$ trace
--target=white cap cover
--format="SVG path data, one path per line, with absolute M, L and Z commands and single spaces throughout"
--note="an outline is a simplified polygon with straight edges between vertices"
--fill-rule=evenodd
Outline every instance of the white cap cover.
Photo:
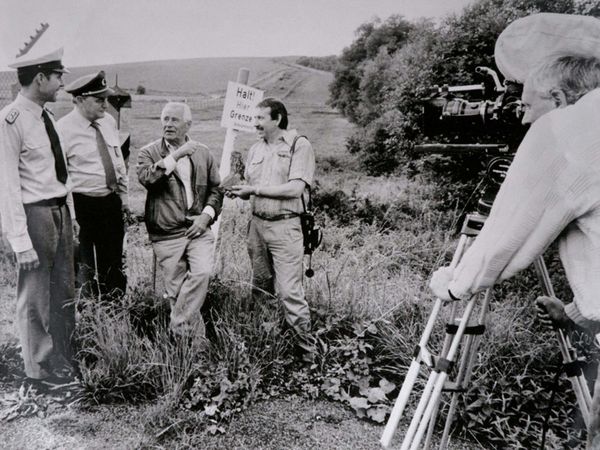
M 501 33 L 496 42 L 495 49 L 495 58 L 496 64 L 506 79 L 523 83 L 532 69 L 542 62 L 551 54 L 568 53 L 600 57 L 600 20 L 590 16 L 560 14 L 552 13 L 540 13 L 518 19 L 513 22 Z

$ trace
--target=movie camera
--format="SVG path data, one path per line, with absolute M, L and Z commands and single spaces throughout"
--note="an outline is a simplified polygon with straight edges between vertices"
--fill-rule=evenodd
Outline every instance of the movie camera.
M 492 69 L 480 66 L 476 68 L 476 73 L 484 78 L 480 84 L 453 86 L 433 86 L 430 90 L 430 96 L 423 100 L 423 128 L 426 138 L 425 143 L 415 146 L 414 151 L 421 154 L 466 155 L 483 156 L 485 163 L 485 179 L 477 207 L 477 213 L 487 216 L 497 192 L 505 177 L 517 147 L 524 135 L 526 128 L 521 123 L 524 112 L 524 106 L 521 100 L 522 88 L 520 84 L 508 81 L 501 83 L 497 73 Z M 430 141 L 433 136 L 455 143 L 434 143 Z M 491 140 L 504 142 L 502 143 L 470 143 Z
M 522 85 L 508 81 L 501 83 L 495 70 L 481 66 L 476 68 L 475 73 L 481 76 L 487 75 L 480 84 L 453 86 L 444 85 L 440 86 L 436 85 L 430 88 L 430 97 L 423 100 L 423 108 L 424 128 L 426 133 L 433 130 L 434 125 L 437 132 L 440 125 L 446 125 L 456 128 L 469 127 L 473 125 L 483 125 L 483 129 L 498 127 L 513 127 L 517 130 L 521 128 L 520 124 L 524 111 L 523 105 L 521 101 Z

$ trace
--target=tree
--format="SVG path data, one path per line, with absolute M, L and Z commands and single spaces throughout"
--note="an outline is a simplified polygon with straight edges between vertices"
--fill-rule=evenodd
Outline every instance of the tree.
M 355 121 L 359 119 L 357 115 L 356 108 L 360 100 L 356 95 L 360 90 L 360 85 L 363 74 L 363 62 L 375 58 L 384 46 L 387 53 L 392 54 L 403 45 L 412 27 L 410 23 L 399 15 L 393 15 L 383 22 L 377 18 L 360 26 L 356 31 L 357 39 L 348 47 L 344 49 L 339 59 L 333 82 L 330 87 L 330 104 L 334 107 L 340 109 L 350 120 Z

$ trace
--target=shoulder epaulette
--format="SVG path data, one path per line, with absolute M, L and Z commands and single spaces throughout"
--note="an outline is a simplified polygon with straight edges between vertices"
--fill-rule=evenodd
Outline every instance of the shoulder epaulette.
M 16 109 L 12 109 L 5 118 L 5 121 L 10 124 L 13 124 L 16 120 L 18 117 L 20 113 L 20 111 Z

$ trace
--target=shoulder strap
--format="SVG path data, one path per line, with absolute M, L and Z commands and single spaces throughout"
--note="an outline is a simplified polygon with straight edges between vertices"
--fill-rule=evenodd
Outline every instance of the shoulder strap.
M 309 139 L 304 135 L 295 135 L 294 139 L 290 148 L 290 167 L 288 170 L 288 175 L 291 168 L 291 165 L 297 141 L 301 138 Z M 311 189 L 310 185 L 307 185 L 309 195 L 308 204 L 308 211 L 312 211 L 312 200 Z M 304 212 L 307 212 L 307 207 L 304 200 L 304 196 L 302 193 L 301 198 Z

